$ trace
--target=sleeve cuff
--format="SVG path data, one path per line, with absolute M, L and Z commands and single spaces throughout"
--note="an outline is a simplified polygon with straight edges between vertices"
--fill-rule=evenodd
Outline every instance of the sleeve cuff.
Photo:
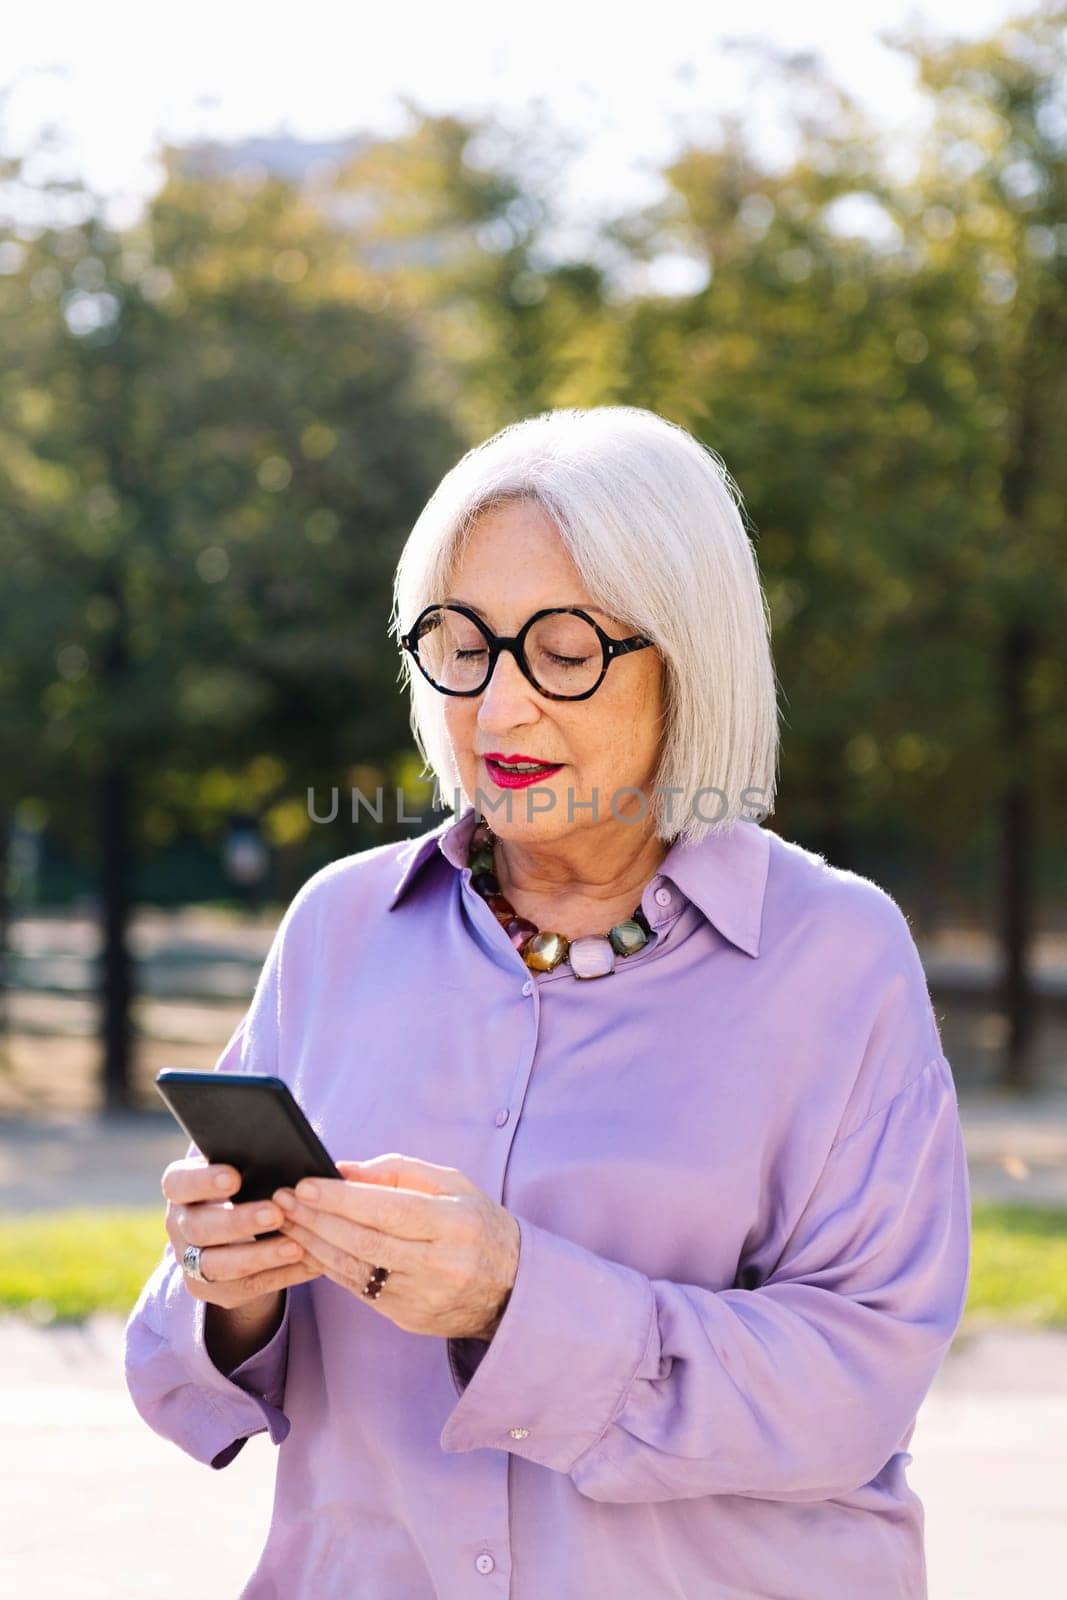
M 258 1405 L 262 1414 L 262 1425 L 254 1431 L 268 1431 L 272 1443 L 278 1445 L 287 1437 L 291 1424 L 283 1409 L 290 1317 L 290 1292 L 285 1290 L 283 1317 L 279 1327 L 268 1343 L 249 1357 L 229 1374 L 228 1381 L 250 1396 Z M 213 1458 L 211 1464 L 214 1468 L 223 1468 L 237 1455 L 250 1435 L 246 1434 Z M 203 1302 L 197 1302 L 200 1307 L 200 1335 L 202 1344 L 206 1308 Z
M 165 1281 L 150 1280 L 128 1322 L 126 1332 L 127 1386 L 138 1410 L 151 1426 L 203 1463 L 222 1468 L 234 1458 L 248 1437 L 267 1430 L 274 1445 L 288 1437 L 290 1422 L 282 1409 L 287 1365 L 291 1294 L 288 1290 L 282 1323 L 269 1342 L 226 1376 L 212 1361 L 205 1342 L 206 1302 L 187 1293 L 181 1270 L 171 1258 L 156 1269 Z
M 581 1456 L 603 1435 L 623 1404 L 655 1330 L 656 1304 L 652 1285 L 645 1276 L 519 1217 L 520 1253 L 514 1286 L 502 1319 L 440 1433 L 440 1447 L 449 1454 L 483 1447 L 507 1450 L 557 1471 L 569 1472 Z M 457 1389 L 457 1348 L 477 1341 L 449 1341 L 449 1359 Z
M 447 1340 L 450 1368 L 457 1393 L 461 1395 L 475 1372 L 489 1347 L 489 1341 L 472 1338 L 462 1338 Z

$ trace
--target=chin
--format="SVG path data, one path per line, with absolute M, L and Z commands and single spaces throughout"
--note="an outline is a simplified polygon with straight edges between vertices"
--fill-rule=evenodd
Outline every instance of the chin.
M 466 791 L 468 802 L 481 812 L 496 835 L 503 839 L 554 838 L 569 832 L 573 825 L 567 822 L 565 796 L 556 795 L 556 804 L 550 809 L 536 809 L 530 814 L 527 809 L 528 800 L 542 806 L 549 784 L 535 785 L 528 789 L 498 790 L 490 779 Z

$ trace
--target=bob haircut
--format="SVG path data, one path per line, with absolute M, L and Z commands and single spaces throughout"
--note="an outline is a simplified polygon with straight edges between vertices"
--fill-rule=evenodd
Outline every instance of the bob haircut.
M 665 726 L 648 814 L 659 840 L 697 843 L 708 834 L 728 831 L 740 815 L 759 822 L 773 811 L 779 739 L 777 685 L 770 644 L 770 613 L 740 509 L 742 499 L 720 458 L 681 427 L 646 409 L 628 406 L 554 409 L 508 425 L 468 452 L 446 473 L 410 532 L 396 570 L 390 632 L 399 640 L 423 610 L 448 593 L 451 577 L 480 513 L 520 499 L 537 503 L 551 519 L 591 598 L 625 628 L 651 638 L 664 661 Z M 436 779 L 435 803 L 458 812 L 461 784 L 444 717 L 444 696 L 424 679 L 407 651 L 400 652 L 411 695 L 411 726 L 428 775 Z

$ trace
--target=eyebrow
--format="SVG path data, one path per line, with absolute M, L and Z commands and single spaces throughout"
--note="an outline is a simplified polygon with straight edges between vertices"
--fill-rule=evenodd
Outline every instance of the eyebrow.
M 488 623 L 488 618 L 485 612 L 479 607 L 471 602 L 462 600 L 457 597 L 446 596 L 442 603 L 464 605 Z M 598 614 L 612 621 L 616 620 L 612 613 L 590 603 L 582 601 L 569 603 L 579 609 Z M 539 607 L 538 610 L 552 608 L 543 608 Z

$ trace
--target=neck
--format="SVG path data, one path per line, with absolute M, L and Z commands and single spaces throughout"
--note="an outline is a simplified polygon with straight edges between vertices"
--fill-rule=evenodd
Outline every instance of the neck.
M 582 905 L 595 911 L 597 904 L 613 910 L 623 900 L 628 912 L 640 901 L 642 890 L 666 857 L 668 846 L 653 833 L 650 823 L 622 823 L 615 819 L 572 830 L 561 839 L 532 843 L 498 839 L 494 852 L 496 875 L 506 897 L 517 905 L 517 899 L 559 905 Z

